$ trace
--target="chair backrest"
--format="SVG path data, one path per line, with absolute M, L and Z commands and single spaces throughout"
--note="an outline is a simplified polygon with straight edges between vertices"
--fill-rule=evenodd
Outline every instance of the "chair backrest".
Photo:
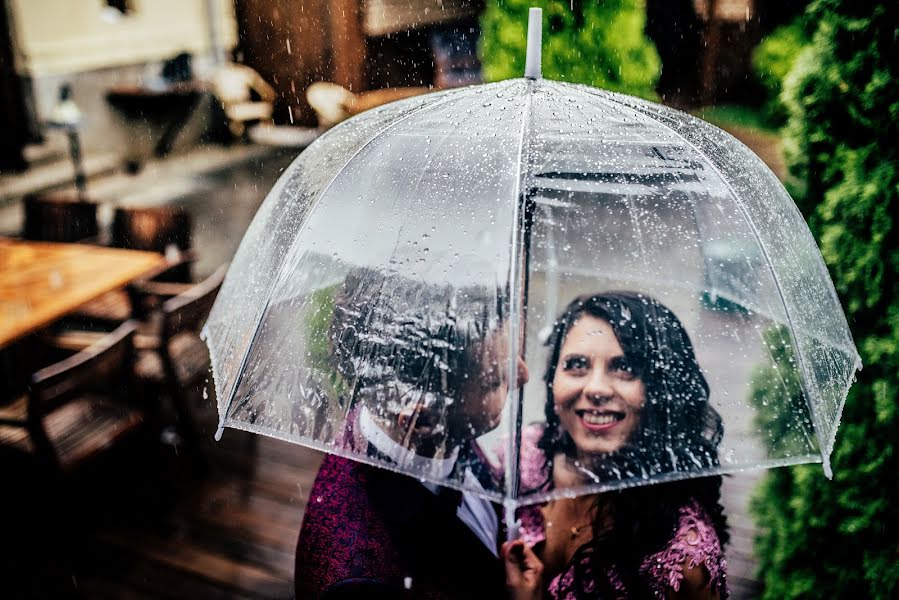
M 111 245 L 115 247 L 164 253 L 172 244 L 180 250 L 188 250 L 191 246 L 191 236 L 192 224 L 190 214 L 182 208 L 167 206 L 131 208 L 120 207 L 116 208 L 113 219 Z
M 113 331 L 77 353 L 53 365 L 43 368 L 32 375 L 30 393 L 34 401 L 32 410 L 36 408 L 39 414 L 30 414 L 30 418 L 39 418 L 64 404 L 68 400 L 81 394 L 98 389 L 113 390 L 124 394 L 130 389 L 132 378 L 132 362 L 134 354 L 134 336 L 136 328 L 136 321 L 127 321 Z
M 23 237 L 28 240 L 58 242 L 75 242 L 98 235 L 97 203 L 83 200 L 76 192 L 53 192 L 29 195 L 24 198 L 24 210 L 25 214 L 23 232 Z
M 185 331 L 199 331 L 210 311 L 227 272 L 228 264 L 223 264 L 214 273 L 201 282 L 184 292 L 166 301 L 162 307 L 162 339 L 166 341 L 178 333 Z

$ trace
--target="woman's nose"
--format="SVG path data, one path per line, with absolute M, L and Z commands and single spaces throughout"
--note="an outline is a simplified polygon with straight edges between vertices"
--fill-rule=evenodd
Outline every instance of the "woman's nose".
M 515 387 L 520 387 L 528 383 L 529 379 L 529 370 L 524 360 L 519 356 L 517 363 L 517 386 Z
M 615 393 L 607 373 L 601 369 L 594 369 L 586 380 L 583 392 L 588 399 L 596 401 L 603 401 L 611 397 Z

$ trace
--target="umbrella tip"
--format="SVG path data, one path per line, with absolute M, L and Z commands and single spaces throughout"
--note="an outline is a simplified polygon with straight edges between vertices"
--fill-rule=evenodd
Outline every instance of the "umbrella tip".
M 524 77 L 535 80 L 542 78 L 541 67 L 542 25 L 542 8 L 530 7 L 529 13 L 525 70 Z
M 829 455 L 823 460 L 823 467 L 825 475 L 828 480 L 833 480 L 833 473 Z
M 224 429 L 224 425 L 220 425 L 217 429 L 215 434 L 214 437 L 215 441 L 220 441 L 222 437 Z

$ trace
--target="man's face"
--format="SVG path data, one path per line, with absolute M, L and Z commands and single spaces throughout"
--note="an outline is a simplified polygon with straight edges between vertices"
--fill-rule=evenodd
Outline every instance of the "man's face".
M 499 424 L 510 386 L 508 356 L 509 347 L 507 326 L 489 336 L 474 349 L 478 367 L 468 374 L 460 393 L 460 405 L 457 411 L 451 411 L 448 421 L 448 432 L 451 439 L 460 442 L 471 440 L 496 428 Z M 525 385 L 530 377 L 525 363 L 519 356 L 517 360 L 516 381 L 511 384 L 516 388 Z

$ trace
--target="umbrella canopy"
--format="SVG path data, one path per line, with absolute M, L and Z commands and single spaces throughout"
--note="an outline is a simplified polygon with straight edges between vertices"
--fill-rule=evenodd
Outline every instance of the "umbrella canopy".
M 241 244 L 203 333 L 210 347 L 221 425 L 269 435 L 517 505 L 554 497 L 761 467 L 828 461 L 845 396 L 861 363 L 825 265 L 804 220 L 778 180 L 753 153 L 728 134 L 692 116 L 654 103 L 579 85 L 536 79 L 519 79 L 416 97 L 369 111 L 331 130 L 301 154 L 268 195 Z M 563 459 L 576 475 L 567 490 L 531 484 L 521 452 L 535 445 Z M 529 365 L 531 382 L 518 388 L 521 357 Z M 477 478 L 460 467 L 484 465 Z

